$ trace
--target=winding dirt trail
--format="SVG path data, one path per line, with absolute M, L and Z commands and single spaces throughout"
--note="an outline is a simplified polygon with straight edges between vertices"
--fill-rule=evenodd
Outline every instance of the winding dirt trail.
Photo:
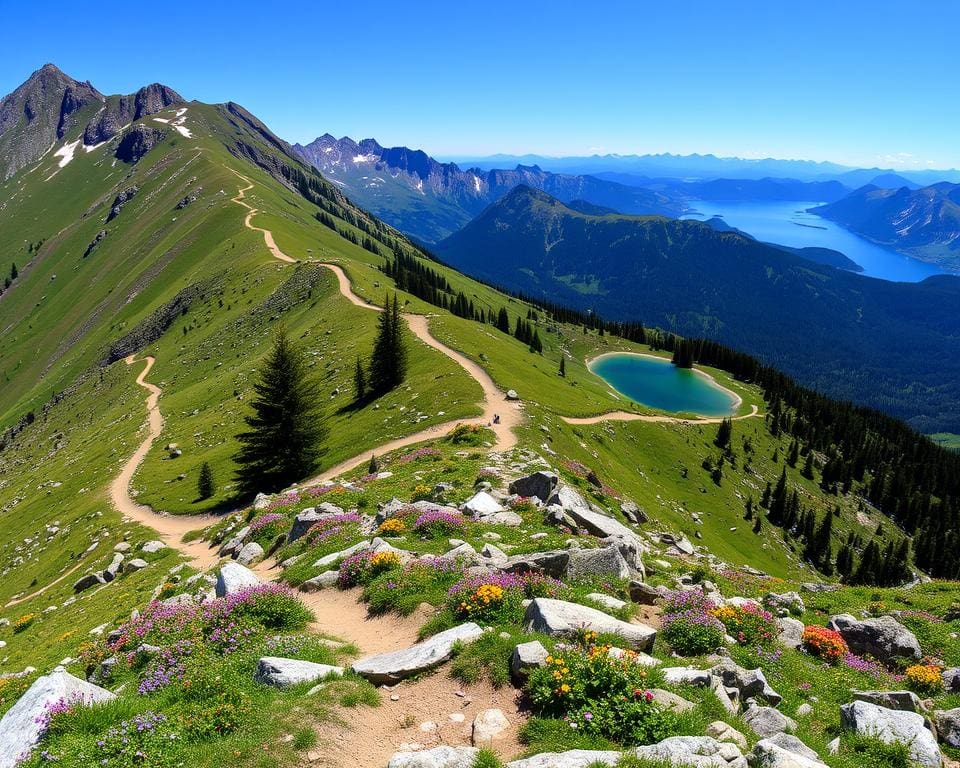
M 719 417 L 685 418 L 661 415 L 645 415 L 622 411 L 617 411 L 590 417 L 562 417 L 565 422 L 572 425 L 586 425 L 609 421 L 639 421 L 653 423 L 668 423 L 690 425 L 699 425 L 720 424 L 725 418 Z M 757 405 L 751 405 L 751 413 L 730 417 L 731 421 L 738 421 L 759 416 L 759 411 Z
M 186 533 L 215 522 L 218 518 L 210 515 L 186 516 L 172 516 L 159 513 L 147 506 L 137 503 L 130 493 L 130 482 L 138 467 L 148 452 L 154 440 L 161 434 L 164 421 L 157 402 L 162 391 L 159 387 L 145 380 L 155 361 L 154 357 L 146 356 L 144 367 L 135 382 L 149 393 L 146 399 L 147 413 L 147 435 L 124 465 L 110 486 L 109 493 L 115 507 L 125 518 L 137 521 L 156 530 L 160 539 L 170 547 L 177 549 L 189 558 L 197 568 L 206 568 L 217 563 L 216 550 L 210 550 L 204 542 L 183 542 L 182 538 Z M 123 361 L 129 366 L 138 361 L 132 354 Z
M 274 257 L 279 260 L 288 263 L 295 263 L 297 260 L 289 256 L 282 252 L 275 242 L 271 231 L 267 229 L 254 226 L 251 223 L 252 217 L 258 213 L 258 209 L 253 207 L 244 201 L 245 193 L 254 187 L 254 184 L 247 178 L 235 170 L 231 169 L 240 179 L 247 183 L 246 187 L 240 188 L 237 195 L 230 200 L 248 210 L 244 220 L 244 224 L 247 228 L 262 233 L 266 246 Z

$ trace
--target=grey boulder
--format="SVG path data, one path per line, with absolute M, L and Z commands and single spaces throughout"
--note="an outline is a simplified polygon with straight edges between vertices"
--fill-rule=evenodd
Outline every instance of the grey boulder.
M 231 561 L 224 564 L 219 570 L 215 590 L 216 596 L 221 598 L 240 591 L 248 587 L 255 586 L 261 583 L 259 578 L 249 569 L 239 563 Z
M 557 473 L 546 471 L 538 471 L 524 477 L 519 478 L 510 483 L 508 492 L 524 497 L 534 497 L 546 502 L 553 493 L 559 481 Z
M 791 617 L 784 617 L 779 619 L 779 626 L 778 641 L 783 645 L 789 648 L 798 649 L 802 644 L 802 637 L 805 627 L 803 622 Z
M 461 747 L 439 746 L 428 750 L 396 752 L 391 758 L 388 764 L 388 768 L 472 768 L 476 759 L 479 749 L 472 747 Z
M 113 700 L 116 696 L 109 691 L 80 679 L 59 668 L 37 679 L 6 713 L 0 721 L 0 768 L 13 768 L 23 756 L 35 747 L 43 735 L 44 714 L 50 706 L 61 700 L 81 702 L 86 705 Z
M 256 542 L 249 542 L 241 548 L 236 557 L 236 561 L 243 566 L 247 566 L 255 564 L 261 561 L 265 557 L 265 552 L 262 546 Z
M 918 660 L 923 656 L 917 637 L 908 629 L 890 616 L 883 616 L 860 621 L 847 613 L 831 617 L 828 627 L 840 633 L 853 653 L 863 656 L 871 656 L 885 663 L 897 658 Z
M 586 629 L 602 633 L 616 634 L 622 638 L 635 650 L 648 651 L 652 649 L 657 632 L 647 625 L 624 622 L 596 609 L 564 601 L 547 598 L 535 598 L 527 607 L 525 615 L 525 626 L 527 632 L 543 632 L 554 636 L 571 637 L 579 630 Z
M 598 549 L 583 549 L 570 551 L 566 574 L 570 578 L 587 578 L 593 576 L 601 576 L 622 579 L 630 578 L 631 572 L 618 547 L 614 545 Z
M 748 757 L 749 764 L 758 768 L 828 768 L 825 764 L 816 759 L 794 752 L 785 749 L 769 739 L 763 739 L 757 743 Z
M 942 758 L 935 736 L 926 728 L 924 718 L 917 713 L 887 709 L 867 702 L 855 701 L 840 707 L 841 726 L 860 734 L 877 738 L 886 743 L 903 743 L 909 746 L 912 759 L 925 768 L 941 768 Z
M 691 766 L 697 768 L 726 768 L 729 763 L 739 759 L 742 764 L 742 754 L 737 746 L 730 742 L 720 742 L 708 736 L 674 736 L 652 745 L 636 747 L 633 752 L 638 758 L 653 761 L 660 761 L 671 766 Z
M 344 670 L 340 667 L 300 660 L 280 657 L 261 657 L 258 662 L 254 675 L 255 680 L 261 683 L 277 687 L 283 687 L 308 682 L 313 682 L 333 676 L 340 677 Z
M 939 710 L 935 712 L 935 721 L 940 740 L 952 747 L 960 747 L 960 707 L 948 710 Z
M 484 632 L 477 624 L 469 622 L 439 633 L 430 638 L 405 649 L 368 656 L 355 662 L 352 667 L 354 672 L 364 677 L 375 684 L 392 684 L 412 675 L 431 669 L 448 660 L 456 642 L 469 642 L 481 636 Z
M 511 672 L 515 680 L 521 681 L 528 675 L 530 670 L 545 666 L 548 652 L 541 642 L 536 640 L 519 644 L 514 648 L 511 658 Z
M 616 751 L 575 749 L 559 753 L 543 753 L 527 758 L 513 761 L 507 764 L 505 768 L 586 768 L 598 765 L 616 766 L 620 759 L 621 753 Z
M 742 715 L 743 720 L 762 738 L 768 738 L 780 733 L 796 730 L 796 722 L 772 707 L 760 706 L 753 706 Z

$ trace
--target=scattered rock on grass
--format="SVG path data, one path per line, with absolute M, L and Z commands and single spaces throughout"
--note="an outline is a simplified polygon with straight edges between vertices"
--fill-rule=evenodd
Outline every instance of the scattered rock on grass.
M 216 597 L 223 597 L 238 592 L 246 587 L 255 586 L 261 583 L 259 578 L 249 569 L 239 563 L 231 561 L 224 564 L 219 570 L 215 589 Z
M 856 701 L 840 706 L 841 726 L 860 734 L 875 737 L 886 743 L 900 742 L 909 745 L 913 759 L 922 766 L 933 768 L 940 768 L 943 760 L 933 734 L 926 728 L 924 718 L 916 713 L 888 709 L 863 701 Z

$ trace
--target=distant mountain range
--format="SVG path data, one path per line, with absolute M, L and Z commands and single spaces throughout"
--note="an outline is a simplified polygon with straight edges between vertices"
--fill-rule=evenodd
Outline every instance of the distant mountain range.
M 665 178 L 657 179 L 627 174 L 601 173 L 598 178 L 656 191 L 679 202 L 703 200 L 726 201 L 799 201 L 832 202 L 849 194 L 853 190 L 839 181 L 803 181 L 781 178 L 741 179 L 721 178 L 704 181 L 689 181 Z
M 488 205 L 521 184 L 544 191 L 563 201 L 581 200 L 625 213 L 679 216 L 686 206 L 658 192 L 583 175 L 551 173 L 533 165 L 518 165 L 510 170 L 462 169 L 454 163 L 440 163 L 422 151 L 401 147 L 385 148 L 372 138 L 356 142 L 348 137 L 338 139 L 326 133 L 307 145 L 294 144 L 294 150 L 306 161 L 339 186 L 351 199 L 397 228 L 426 243 L 436 242 L 461 228 Z
M 872 185 L 865 186 L 837 201 L 811 209 L 814 213 L 834 221 L 867 239 L 890 247 L 921 260 L 934 263 L 949 271 L 960 271 L 960 184 L 942 183 L 920 188 L 904 186 L 897 189 L 885 189 Z
M 538 190 L 520 187 L 489 207 L 469 225 L 436 246 L 438 258 L 467 273 L 524 294 L 595 311 L 608 319 L 638 320 L 680 332 L 713 337 L 756 354 L 835 396 L 863 401 L 904 417 L 922 430 L 950 423 L 949 431 L 960 431 L 960 278 L 941 276 L 913 284 L 891 283 L 824 266 L 734 232 L 720 232 L 707 223 L 654 216 L 639 217 L 578 211 Z
M 159 84 L 148 85 L 131 95 L 104 96 L 88 82 L 75 81 L 50 63 L 34 73 L 19 87 L 0 101 L 0 179 L 6 179 L 50 151 L 78 126 L 85 126 L 80 144 L 86 147 L 92 147 L 111 139 L 130 123 L 174 105 L 184 103 L 184 99 L 172 89 Z
M 483 168 L 507 167 L 518 164 L 535 165 L 551 171 L 578 174 L 624 174 L 654 178 L 666 178 L 690 180 L 779 178 L 806 181 L 823 181 L 836 180 L 852 188 L 861 186 L 880 174 L 897 173 L 921 185 L 944 181 L 960 182 L 960 170 L 920 170 L 860 169 L 829 162 L 767 158 L 751 159 L 732 157 L 720 157 L 710 154 L 679 155 L 664 153 L 640 155 L 603 155 L 554 157 L 531 154 L 525 155 L 500 154 L 483 157 L 462 156 L 446 158 L 463 164 Z

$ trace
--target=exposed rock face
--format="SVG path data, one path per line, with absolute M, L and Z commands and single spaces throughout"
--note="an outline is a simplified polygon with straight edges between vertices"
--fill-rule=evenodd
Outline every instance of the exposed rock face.
M 412 675 L 434 668 L 450 658 L 454 643 L 458 641 L 469 642 L 479 637 L 483 631 L 478 625 L 469 622 L 445 631 L 403 650 L 373 655 L 360 659 L 352 665 L 353 671 L 376 684 L 392 684 Z
M 440 746 L 427 750 L 395 753 L 391 758 L 387 768 L 472 768 L 479 750 L 473 747 L 462 747 Z
M 258 542 L 247 542 L 240 550 L 237 554 L 237 562 L 242 565 L 247 566 L 260 562 L 264 558 L 265 554 L 263 547 Z
M 106 583 L 106 580 L 101 572 L 95 572 L 97 573 L 88 574 L 82 577 L 75 582 L 73 586 L 74 592 L 77 593 L 84 591 L 98 584 L 102 584 Z
M 80 113 L 105 99 L 89 82 L 79 82 L 67 76 L 52 64 L 47 64 L 33 74 L 19 87 L 0 101 L 0 179 L 5 180 L 37 159 L 79 125 Z
M 73 676 L 60 667 L 51 673 L 38 678 L 0 720 L 0 768 L 13 768 L 21 756 L 31 750 L 42 737 L 42 717 L 48 706 L 62 699 L 81 701 L 86 704 L 109 701 L 116 697 L 111 692 Z
M 837 631 L 841 634 L 853 653 L 863 656 L 871 656 L 885 663 L 889 663 L 895 658 L 918 660 L 922 657 L 922 652 L 916 636 L 891 616 L 883 616 L 860 621 L 847 613 L 832 617 L 828 624 L 829 628 Z
M 924 718 L 917 713 L 891 710 L 864 701 L 855 701 L 840 707 L 841 723 L 843 727 L 853 730 L 859 734 L 875 737 L 886 743 L 900 742 L 909 745 L 913 759 L 922 766 L 930 768 L 940 768 L 942 764 L 942 757 L 933 734 L 925 726 Z
M 610 633 L 619 635 L 635 650 L 648 651 L 652 648 L 657 631 L 646 625 L 624 622 L 596 609 L 564 601 L 546 598 L 538 598 L 533 600 L 527 608 L 525 615 L 525 626 L 527 631 L 542 632 L 556 636 L 571 637 L 579 630 L 585 628 L 601 633 Z
M 284 687 L 306 682 L 312 682 L 333 676 L 339 677 L 343 674 L 344 668 L 301 660 L 278 657 L 264 657 L 259 659 L 254 676 L 258 682 L 277 687 Z
M 942 676 L 944 687 L 947 692 L 960 692 L 960 668 L 949 668 L 942 671 Z
M 162 142 L 166 137 L 166 133 L 160 129 L 144 125 L 137 125 L 124 135 L 116 149 L 115 156 L 122 161 L 131 164 L 136 163 L 153 148 Z
M 88 146 L 107 141 L 119 133 L 121 129 L 133 122 L 157 113 L 168 107 L 184 103 L 184 99 L 173 90 L 161 84 L 155 83 L 139 89 L 136 94 L 110 97 L 101 111 L 87 126 L 84 133 L 83 143 Z
M 87 247 L 83 255 L 84 258 L 88 257 L 109 233 L 107 229 L 102 229 L 97 234 Z
M 108 222 L 115 218 L 121 213 L 123 206 L 137 194 L 139 188 L 134 186 L 120 192 L 115 198 L 111 205 L 111 209 L 105 221 Z
M 259 578 L 251 570 L 236 562 L 228 562 L 221 567 L 218 575 L 215 590 L 217 597 L 221 597 L 238 592 L 247 587 L 255 586 L 261 583 Z

